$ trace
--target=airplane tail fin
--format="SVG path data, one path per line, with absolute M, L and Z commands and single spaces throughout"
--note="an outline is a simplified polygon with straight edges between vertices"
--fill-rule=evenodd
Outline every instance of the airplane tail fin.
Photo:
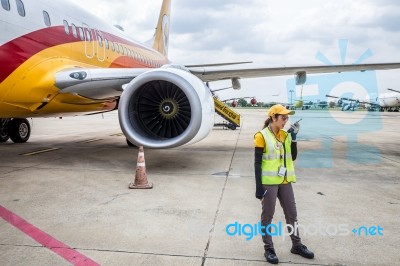
M 163 0 L 163 2 L 159 17 L 155 34 L 152 47 L 156 50 L 160 52 L 162 54 L 167 57 L 168 56 L 169 34 L 170 14 L 171 4 L 171 0 Z

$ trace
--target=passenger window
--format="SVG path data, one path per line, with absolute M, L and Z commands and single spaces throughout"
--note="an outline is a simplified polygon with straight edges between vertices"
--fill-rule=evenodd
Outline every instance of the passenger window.
M 108 51 L 109 48 L 109 43 L 107 39 L 105 38 L 104 37 L 105 46 Z
M 90 40 L 92 40 L 90 31 L 87 29 L 85 30 L 86 36 L 86 40 L 90 42 L 92 41 Z
M 98 38 L 99 46 L 102 47 L 103 47 L 103 41 L 101 36 L 99 35 L 96 37 Z
M 65 33 L 69 35 L 70 31 L 69 29 L 69 25 L 67 21 L 65 20 L 63 20 L 64 27 Z
M 4 9 L 8 11 L 10 11 L 10 5 L 9 0 L 1 0 L 1 4 L 3 8 Z
M 50 16 L 49 15 L 47 11 L 43 11 L 44 22 L 46 26 L 49 26 L 47 27 L 51 26 Z
M 77 29 L 76 25 L 72 23 L 71 25 L 72 31 L 73 36 L 76 38 L 78 37 L 77 30 Z
M 85 38 L 84 36 L 84 32 L 82 28 L 80 27 L 78 28 L 79 32 L 80 38 L 83 42 Z
M 112 51 L 115 51 L 114 43 L 111 41 L 110 40 L 110 44 Z
M 16 0 L 17 8 L 18 12 L 20 16 L 25 17 L 25 10 L 23 2 L 20 0 Z

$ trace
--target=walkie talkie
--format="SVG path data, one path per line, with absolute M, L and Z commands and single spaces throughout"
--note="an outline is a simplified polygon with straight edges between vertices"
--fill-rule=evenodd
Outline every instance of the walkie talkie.
M 286 132 L 290 133 L 294 130 L 293 129 L 291 126 L 290 129 Z M 298 123 L 303 119 L 301 118 L 294 123 L 294 124 Z

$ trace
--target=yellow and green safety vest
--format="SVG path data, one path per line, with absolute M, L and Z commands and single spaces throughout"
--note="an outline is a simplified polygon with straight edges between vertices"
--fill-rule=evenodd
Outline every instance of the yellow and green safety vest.
M 284 183 L 285 181 L 290 182 L 296 182 L 294 167 L 291 152 L 291 136 L 285 131 L 286 137 L 283 143 L 277 140 L 275 136 L 268 127 L 267 127 L 260 131 L 263 136 L 265 143 L 265 147 L 268 147 L 268 149 L 264 148 L 263 158 L 261 166 L 262 172 L 262 176 L 261 180 L 263 185 L 275 185 Z M 285 166 L 287 171 L 285 176 L 279 176 L 278 173 L 280 166 Z

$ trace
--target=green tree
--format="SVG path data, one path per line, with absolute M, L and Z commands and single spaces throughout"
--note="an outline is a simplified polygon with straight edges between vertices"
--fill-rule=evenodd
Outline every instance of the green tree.
M 246 107 L 248 103 L 247 102 L 245 99 L 239 99 L 238 102 L 238 106 L 245 107 Z

